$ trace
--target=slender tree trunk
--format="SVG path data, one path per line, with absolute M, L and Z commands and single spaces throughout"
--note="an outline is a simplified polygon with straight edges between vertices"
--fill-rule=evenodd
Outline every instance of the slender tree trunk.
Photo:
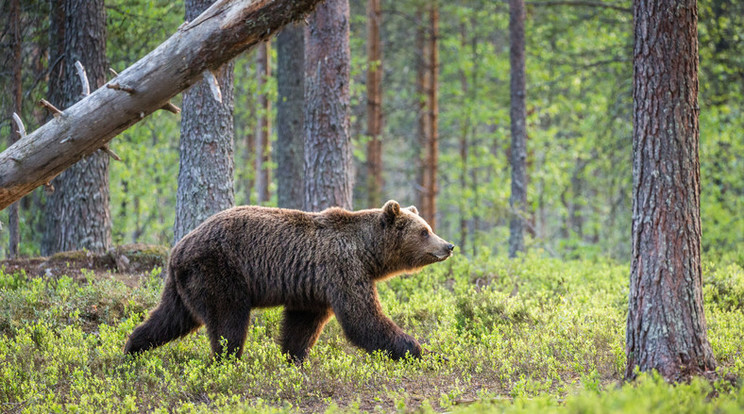
M 12 70 L 12 91 L 11 118 L 13 113 L 22 114 L 22 55 L 21 21 L 20 0 L 11 0 L 9 17 L 11 28 L 11 35 L 12 41 L 11 52 L 13 57 Z M 7 258 L 14 258 L 18 255 L 20 239 L 19 226 L 19 210 L 20 202 L 16 202 L 11 205 L 8 210 L 8 223 L 9 241 Z M 9 145 L 11 145 L 21 137 L 17 128 L 13 123 L 11 130 Z
M 382 189 L 383 184 L 382 173 L 382 143 L 381 138 L 383 117 L 382 116 L 382 89 L 381 85 L 383 73 L 382 64 L 382 55 L 380 35 L 380 28 L 382 16 L 380 4 L 380 0 L 367 0 L 367 53 L 369 66 L 367 72 L 367 132 L 370 138 L 367 149 L 367 177 L 368 207 L 381 207 Z
M 437 2 L 432 2 L 429 12 L 430 22 L 430 30 L 429 47 L 430 57 L 429 62 L 430 66 L 429 89 L 429 121 L 430 135 L 428 144 L 427 159 L 427 163 L 429 182 L 429 187 L 427 191 L 427 198 L 428 216 L 424 216 L 432 229 L 436 229 L 436 224 L 438 185 L 438 161 L 439 153 L 438 130 L 438 117 L 439 113 L 438 98 L 439 56 L 438 44 L 439 34 L 439 7 Z
M 480 212 L 480 204 L 479 181 L 478 173 L 480 169 L 478 165 L 474 165 L 471 169 L 471 178 L 470 182 L 473 195 L 472 222 L 472 251 L 473 257 L 477 257 L 479 245 L 479 234 L 481 225 Z M 471 41 L 471 50 L 473 62 L 471 83 L 470 90 L 471 94 L 470 98 L 471 106 L 479 101 L 479 81 L 478 77 L 479 73 L 480 57 L 478 51 L 478 32 L 474 29 Z M 478 138 L 478 123 L 473 119 L 472 108 L 468 112 L 470 118 L 471 132 L 471 139 L 469 143 L 469 148 L 479 148 L 480 144 Z M 478 13 L 471 14 L 471 28 L 479 28 Z M 460 251 L 464 251 L 464 246 Z
M 256 61 L 257 84 L 259 92 L 258 103 L 260 115 L 257 117 L 256 140 L 256 186 L 258 199 L 258 203 L 267 203 L 270 199 L 270 195 L 269 186 L 271 181 L 269 164 L 271 151 L 270 142 L 270 134 L 271 130 L 270 117 L 271 105 L 266 88 L 267 82 L 271 75 L 270 56 L 270 43 L 267 41 L 258 46 Z
M 570 232 L 574 234 L 579 240 L 583 240 L 584 235 L 583 230 L 583 226 L 584 222 L 582 210 L 582 202 L 585 198 L 583 187 L 583 172 L 586 166 L 586 161 L 580 158 L 575 158 L 575 166 L 570 180 L 571 190 L 571 200 L 568 206 L 569 224 Z
M 634 65 L 633 187 L 632 254 L 626 351 L 628 360 L 626 379 L 633 379 L 637 366 L 641 371 L 656 370 L 669 381 L 684 381 L 697 374 L 712 374 L 716 364 L 707 336 L 707 329 L 703 308 L 700 249 L 701 241 L 699 139 L 697 11 L 696 0 L 651 0 L 633 2 L 635 32 Z
M 41 249 L 42 254 L 47 255 L 57 252 L 84 248 L 96 252 L 103 252 L 111 246 L 111 219 L 109 209 L 109 156 L 101 151 L 97 151 L 79 161 L 52 181 L 54 192 L 49 195 L 45 209 L 46 224 Z M 59 64 L 61 68 L 61 79 L 50 80 L 50 90 L 61 80 L 61 91 L 50 95 L 50 102 L 59 108 L 68 108 L 83 97 L 81 80 L 74 65 L 79 60 L 85 68 L 91 91 L 106 83 L 107 62 L 106 57 L 106 20 L 103 0 L 65 0 L 58 4 L 53 3 L 53 13 L 61 6 L 64 13 L 64 53 Z
M 184 92 L 181 129 L 179 175 L 174 230 L 174 244 L 203 221 L 212 215 L 234 205 L 233 180 L 233 74 L 234 64 L 230 61 L 214 72 L 221 92 L 221 102 L 217 101 L 207 81 L 201 80 Z M 212 0 L 185 0 L 185 21 L 192 21 L 212 4 Z
M 63 59 L 65 55 L 65 11 L 64 0 L 49 0 L 50 13 L 49 44 L 49 75 L 47 87 L 47 98 L 52 104 L 61 105 L 64 103 L 63 81 L 65 72 Z M 51 114 L 46 119 L 52 119 Z
M 417 133 L 418 147 L 416 163 L 417 170 L 416 191 L 416 204 L 423 217 L 429 217 L 429 203 L 428 191 L 430 187 L 428 148 L 431 132 L 428 100 L 429 96 L 428 90 L 430 83 L 429 79 L 431 74 L 429 60 L 430 56 L 429 49 L 431 44 L 428 40 L 428 28 L 424 23 L 426 14 L 422 8 L 417 13 L 417 19 L 418 25 L 415 39 L 417 55 L 416 64 L 417 68 L 416 85 L 416 96 L 418 100 L 418 116 Z
M 510 38 L 511 94 L 511 154 L 510 158 L 511 166 L 511 190 L 510 205 L 511 209 L 509 251 L 509 257 L 514 258 L 520 252 L 524 252 L 524 222 L 527 216 L 526 205 L 526 110 L 525 63 L 525 36 L 524 29 L 525 13 L 524 0 L 509 0 L 510 18 L 509 22 Z
M 349 40 L 349 7 L 348 0 L 329 0 L 317 6 L 316 10 L 310 17 L 305 36 L 305 187 L 305 198 L 304 209 L 308 211 L 317 211 L 333 206 L 337 206 L 348 209 L 352 209 L 352 176 L 349 106 L 350 53 Z
M 469 145 L 468 135 L 471 130 L 471 113 L 469 104 L 470 92 L 469 84 L 467 74 L 462 67 L 459 72 L 462 95 L 462 100 L 461 107 L 465 109 L 465 114 L 461 119 L 459 144 L 460 166 L 459 177 L 460 195 L 459 199 L 460 231 L 460 243 L 458 247 L 462 252 L 466 251 L 468 235 L 468 212 L 472 210 L 472 205 L 469 209 L 469 202 L 464 195 L 468 185 L 469 163 L 468 165 Z M 468 34 L 467 25 L 463 23 L 460 25 L 461 45 L 462 50 L 466 47 Z
M 249 117 L 245 123 L 245 135 L 242 137 L 243 145 L 242 157 L 241 162 L 245 165 L 256 165 L 256 124 L 257 118 Z M 257 171 L 254 167 L 253 169 L 244 169 L 244 175 L 239 178 L 245 198 L 245 204 L 252 204 L 257 202 L 257 198 L 253 197 L 256 186 Z M 254 114 L 259 113 L 257 95 L 247 90 L 242 90 L 238 93 L 245 96 L 242 103 L 243 109 L 249 114 Z M 251 76 L 251 65 L 245 65 L 245 72 L 238 76 Z M 237 86 L 240 87 L 240 82 Z
M 279 34 L 276 41 L 277 53 L 277 70 L 276 74 L 278 94 L 277 111 L 277 145 L 275 151 L 277 163 L 277 198 L 279 207 L 298 209 L 302 209 L 304 200 L 304 72 L 304 26 L 292 24 L 285 27 Z
M 460 220 L 459 224 L 460 228 L 460 242 L 459 249 L 464 252 L 467 244 L 468 234 L 468 222 L 467 218 L 468 202 L 465 197 L 464 193 L 468 185 L 468 143 L 468 123 L 466 120 L 463 124 L 460 135 L 459 144 L 459 151 L 461 167 L 459 174 L 459 182 L 461 194 L 459 198 L 459 210 Z M 464 89 L 467 87 L 467 82 L 465 82 L 463 76 L 462 80 Z

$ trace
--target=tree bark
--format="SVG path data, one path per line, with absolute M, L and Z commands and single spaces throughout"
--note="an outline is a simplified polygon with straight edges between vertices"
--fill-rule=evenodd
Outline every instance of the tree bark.
M 94 252 L 103 252 L 111 246 L 111 219 L 109 209 L 109 156 L 101 151 L 96 151 L 73 165 L 52 181 L 53 192 L 48 195 L 45 210 L 45 231 L 41 246 L 41 253 L 46 256 L 57 252 L 84 248 Z M 106 54 L 106 18 L 103 0 L 63 0 L 62 5 L 64 16 L 64 53 L 61 57 L 61 84 L 52 83 L 61 87 L 61 94 L 52 94 L 52 104 L 61 109 L 70 107 L 84 96 L 82 81 L 75 67 L 75 62 L 80 61 L 84 67 L 89 85 L 96 89 L 105 83 L 107 65 Z
M 429 96 L 429 124 L 430 132 L 427 155 L 427 174 L 429 178 L 429 187 L 426 192 L 428 213 L 424 217 L 434 231 L 436 228 L 437 201 L 438 189 L 438 161 L 439 153 L 438 130 L 438 117 L 439 113 L 438 96 L 439 60 L 438 40 L 439 38 L 439 8 L 437 2 L 432 2 L 429 12 L 430 24 L 429 53 L 430 53 L 429 64 L 429 68 L 430 72 L 428 90 Z
M 460 251 L 466 251 L 468 235 L 468 228 L 467 211 L 473 211 L 472 206 L 469 206 L 469 202 L 464 195 L 468 185 L 468 168 L 469 142 L 468 137 L 471 127 L 471 114 L 469 110 L 466 110 L 465 115 L 461 117 L 459 144 L 460 167 L 459 176 L 459 182 L 461 194 L 458 201 L 458 205 L 460 218 L 460 242 L 458 247 Z M 461 68 L 459 72 L 460 82 L 462 94 L 462 108 L 468 108 L 468 100 L 470 97 L 469 82 L 464 68 Z M 467 36 L 468 38 L 467 25 L 461 22 L 460 28 L 461 42 L 460 46 L 463 50 L 467 45 Z
M 417 28 L 415 41 L 417 54 L 416 65 L 417 69 L 416 80 L 416 94 L 418 101 L 418 116 L 417 131 L 418 147 L 416 163 L 417 170 L 416 203 L 422 217 L 429 217 L 428 192 L 430 185 L 428 147 L 431 134 L 429 110 L 429 95 L 428 90 L 430 83 L 430 44 L 427 26 L 424 24 L 426 11 L 422 8 L 417 11 Z
M 12 76 L 12 91 L 11 95 L 12 99 L 10 119 L 13 112 L 20 115 L 22 112 L 22 54 L 21 21 L 20 0 L 11 0 L 10 5 L 9 21 L 12 28 L 11 35 L 12 42 L 11 51 L 13 57 Z M 9 207 L 8 216 L 8 225 L 9 241 L 7 254 L 7 258 L 15 258 L 18 254 L 20 241 L 19 224 L 19 203 L 14 203 Z M 15 124 L 12 124 L 9 141 L 10 146 L 20 138 L 20 133 Z
M 218 0 L 206 11 L 193 21 L 182 25 L 174 35 L 149 54 L 90 95 L 10 147 L 0 154 L 0 210 L 4 208 L 38 186 L 47 182 L 75 162 L 99 149 L 116 135 L 156 110 L 164 107 L 172 97 L 202 78 L 204 72 L 219 67 L 240 53 L 271 37 L 277 30 L 289 22 L 301 19 L 317 5 L 321 0 Z
M 189 232 L 210 216 L 234 205 L 233 174 L 233 139 L 234 135 L 233 116 L 233 74 L 234 64 L 229 62 L 216 71 L 215 75 L 221 94 L 221 101 L 217 100 L 208 79 L 201 80 L 184 92 L 181 128 L 179 175 L 174 230 L 174 244 Z M 197 17 L 212 4 L 213 0 L 185 0 L 185 21 L 191 21 Z
M 259 115 L 257 119 L 256 144 L 256 186 L 258 199 L 258 203 L 265 203 L 270 201 L 270 194 L 269 187 L 271 180 L 270 170 L 269 166 L 271 150 L 270 141 L 270 134 L 271 130 L 270 117 L 271 106 L 265 86 L 271 76 L 270 57 L 270 42 L 267 41 L 258 46 L 256 62 L 257 85 L 259 92 L 258 101 L 259 111 Z
M 319 6 L 310 19 L 305 36 L 305 198 L 304 209 L 308 211 L 319 211 L 332 206 L 336 206 L 348 209 L 352 208 L 352 176 L 349 106 L 350 55 L 349 38 L 349 7 L 348 0 L 328 0 Z
M 382 55 L 380 33 L 380 28 L 382 16 L 380 4 L 380 0 L 368 0 L 367 7 L 367 55 L 368 59 L 367 82 L 367 133 L 370 138 L 367 148 L 367 190 L 368 194 L 367 207 L 371 208 L 380 207 L 382 202 L 382 188 L 383 184 L 382 173 L 382 143 L 381 138 L 383 117 L 382 116 L 382 89 L 381 85 L 383 73 L 382 66 Z
M 716 364 L 707 336 L 707 330 L 703 307 L 700 250 L 701 246 L 698 80 L 697 8 L 695 0 L 653 0 L 633 2 L 635 36 L 633 96 L 634 100 L 632 254 L 626 351 L 628 360 L 626 379 L 634 379 L 636 367 L 641 371 L 656 370 L 669 381 L 684 381 L 697 374 L 712 374 Z
M 510 17 L 509 21 L 510 39 L 510 51 L 511 79 L 510 83 L 511 95 L 511 106 L 510 110 L 511 122 L 511 153 L 510 157 L 511 169 L 511 187 L 510 206 L 511 210 L 509 248 L 509 257 L 514 258 L 520 252 L 524 252 L 524 222 L 527 216 L 526 205 L 526 187 L 527 183 L 526 170 L 526 103 L 525 68 L 525 36 L 524 31 L 525 11 L 524 0 L 509 0 Z
M 275 153 L 277 164 L 277 201 L 279 207 L 298 209 L 303 209 L 304 193 L 304 58 L 304 26 L 292 24 L 286 26 L 279 34 L 276 41 L 277 53 L 277 69 L 276 73 L 278 94 L 277 111 L 277 142 Z

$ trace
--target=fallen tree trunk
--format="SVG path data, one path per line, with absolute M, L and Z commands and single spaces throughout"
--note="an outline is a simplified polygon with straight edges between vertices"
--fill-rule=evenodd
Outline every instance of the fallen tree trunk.
M 0 211 L 38 186 L 46 183 L 80 159 L 102 148 L 115 136 L 158 109 L 175 110 L 169 100 L 203 77 L 214 80 L 211 72 L 244 51 L 266 40 L 287 23 L 301 19 L 322 0 L 219 0 L 193 21 L 184 23 L 176 33 L 150 53 L 100 88 L 74 105 L 56 114 L 53 119 L 0 153 Z M 220 99 L 219 88 L 214 84 L 215 99 Z

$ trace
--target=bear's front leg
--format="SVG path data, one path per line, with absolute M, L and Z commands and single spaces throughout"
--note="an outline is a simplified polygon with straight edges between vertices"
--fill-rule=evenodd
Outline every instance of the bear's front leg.
M 409 354 L 413 357 L 419 358 L 421 354 L 421 346 L 413 337 L 405 333 L 390 319 L 383 312 L 374 283 L 370 281 L 357 283 L 353 288 L 343 289 L 333 295 L 332 308 L 347 337 L 353 344 L 371 352 L 382 350 L 392 358 L 397 360 Z
M 307 356 L 311 347 L 315 344 L 325 325 L 332 315 L 332 311 L 328 308 L 313 311 L 303 310 L 285 309 L 282 331 L 282 351 L 289 356 L 292 361 L 296 363 L 301 363 Z

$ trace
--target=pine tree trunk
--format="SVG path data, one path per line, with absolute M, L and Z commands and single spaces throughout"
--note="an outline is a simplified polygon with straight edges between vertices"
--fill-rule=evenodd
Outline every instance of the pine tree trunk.
M 382 89 L 381 85 L 383 73 L 382 66 L 382 57 L 380 33 L 380 28 L 382 16 L 380 4 L 380 0 L 368 0 L 367 7 L 367 53 L 369 67 L 367 71 L 367 133 L 370 138 L 367 148 L 367 187 L 368 197 L 367 206 L 370 208 L 381 207 L 382 189 L 383 184 L 382 173 L 382 143 L 381 139 L 382 127 Z
M 111 246 L 111 221 L 109 209 L 109 156 L 101 151 L 97 151 L 69 168 L 52 181 L 54 192 L 49 195 L 45 209 L 46 224 L 41 249 L 43 256 L 57 252 L 84 248 L 94 252 L 103 252 Z M 106 20 L 103 0 L 66 0 L 52 3 L 52 13 L 58 12 L 61 6 L 65 20 L 52 25 L 57 29 L 64 31 L 64 51 L 59 62 L 51 59 L 56 53 L 50 53 L 50 63 L 60 67 L 59 79 L 50 79 L 50 102 L 61 109 L 69 107 L 82 98 L 82 84 L 74 65 L 79 60 L 85 69 L 91 90 L 98 88 L 106 82 L 107 61 L 106 56 Z M 58 73 L 55 67 L 51 72 L 53 77 Z M 56 40 L 52 40 L 49 45 L 55 45 Z M 57 24 L 64 25 L 61 29 Z
M 269 164 L 271 151 L 270 144 L 270 134 L 271 130 L 270 117 L 271 106 L 266 90 L 266 85 L 271 75 L 270 58 L 270 43 L 267 41 L 258 46 L 256 61 L 257 85 L 259 92 L 258 102 L 259 110 L 259 115 L 257 119 L 256 135 L 256 187 L 258 199 L 258 203 L 267 203 L 270 199 L 270 195 L 269 186 L 271 181 Z
M 430 72 L 428 90 L 429 96 L 429 124 L 430 132 L 427 155 L 427 174 L 429 178 L 428 182 L 429 186 L 426 193 L 427 197 L 427 203 L 428 212 L 424 217 L 430 225 L 432 229 L 436 230 L 436 224 L 438 185 L 438 161 L 439 153 L 438 130 L 438 117 L 439 113 L 438 96 L 439 60 L 438 40 L 439 38 L 439 7 L 436 1 L 431 3 L 429 12 L 430 24 L 429 53 L 430 53 L 429 64 L 429 68 Z
M 468 236 L 468 212 L 472 210 L 472 206 L 469 206 L 469 202 L 464 195 L 468 185 L 468 171 L 469 167 L 468 163 L 469 143 L 468 135 L 471 128 L 471 114 L 469 110 L 465 110 L 465 115 L 461 117 L 461 121 L 459 143 L 460 169 L 459 174 L 459 183 L 461 194 L 459 198 L 458 204 L 460 219 L 460 242 L 458 247 L 461 252 L 466 251 Z M 469 84 L 466 72 L 462 68 L 459 73 L 462 96 L 462 108 L 468 108 L 468 99 L 471 98 Z M 460 46 L 463 50 L 467 45 L 467 41 L 468 33 L 466 24 L 462 23 L 460 26 L 461 42 Z
M 349 106 L 350 53 L 349 40 L 349 7 L 348 0 L 329 0 L 317 6 L 316 10 L 310 17 L 305 36 L 305 167 L 305 198 L 304 209 L 308 211 L 318 211 L 333 206 L 337 206 L 348 209 L 352 208 L 352 176 Z
M 697 374 L 710 374 L 717 367 L 707 336 L 707 329 L 703 309 L 700 248 L 701 244 L 699 140 L 697 13 L 696 0 L 653 0 L 633 3 L 635 34 L 634 65 L 634 85 L 632 254 L 626 352 L 628 360 L 626 379 L 633 379 L 637 366 L 640 371 L 656 370 L 669 381 L 684 381 Z
M 21 115 L 22 103 L 22 49 L 21 26 L 20 0 L 11 0 L 9 17 L 12 30 L 11 34 L 13 63 L 12 70 L 12 92 L 11 117 L 13 112 Z M 8 212 L 8 224 L 9 242 L 7 254 L 7 258 L 15 258 L 18 254 L 20 241 L 19 224 L 19 210 L 20 202 L 16 202 L 9 207 Z M 21 137 L 17 128 L 13 123 L 11 130 L 9 145 L 11 145 Z
M 416 180 L 416 205 L 423 217 L 429 217 L 429 198 L 427 193 L 430 186 L 428 148 L 431 134 L 428 98 L 429 96 L 428 90 L 430 83 L 429 79 L 431 74 L 429 60 L 430 56 L 429 49 L 431 44 L 428 40 L 428 29 L 424 22 L 426 15 L 423 8 L 418 10 L 416 19 L 419 23 L 417 27 L 415 41 L 417 54 L 416 65 L 417 69 L 416 80 L 416 94 L 418 105 L 418 116 L 417 131 L 418 148 L 416 162 L 417 175 Z
M 233 63 L 229 62 L 214 73 L 221 92 L 221 103 L 214 97 L 209 85 L 205 80 L 201 80 L 184 92 L 181 125 L 180 156 L 176 210 L 176 217 L 174 227 L 174 244 L 189 232 L 210 216 L 234 205 L 233 174 L 234 170 L 233 163 Z M 212 4 L 212 0 L 186 0 L 186 21 L 192 21 Z
M 583 231 L 584 221 L 582 210 L 582 202 L 585 198 L 583 187 L 584 181 L 582 177 L 586 165 L 586 161 L 577 156 L 574 162 L 574 167 L 570 180 L 571 196 L 572 198 L 568 207 L 568 213 L 570 233 L 579 240 L 583 240 L 584 235 Z
M 277 111 L 277 143 L 275 151 L 277 166 L 276 174 L 277 182 L 277 199 L 279 207 L 297 209 L 302 209 L 304 200 L 304 55 L 304 26 L 297 24 L 289 24 L 279 34 L 276 41 L 277 53 L 277 69 L 276 73 L 278 94 Z
M 511 149 L 510 162 L 512 167 L 510 204 L 511 210 L 509 248 L 509 257 L 514 258 L 520 252 L 524 252 L 524 222 L 527 216 L 526 207 L 526 109 L 525 62 L 525 38 L 524 27 L 525 13 L 524 0 L 509 0 L 510 18 L 509 22 L 510 38 L 511 94 Z
M 471 168 L 470 186 L 473 196 L 473 204 L 471 208 L 472 220 L 471 243 L 471 247 L 473 257 L 477 257 L 480 244 L 479 239 L 479 234 L 481 226 L 480 212 L 479 169 L 477 164 Z M 474 29 L 479 27 L 478 12 L 471 15 L 470 27 L 473 28 L 471 44 L 471 51 L 473 58 L 472 78 L 470 88 L 471 94 L 470 98 L 471 106 L 479 101 L 479 75 L 480 57 L 478 51 L 478 32 Z M 478 139 L 478 123 L 473 120 L 473 109 L 471 108 L 468 113 L 471 120 L 469 123 L 471 127 L 471 139 L 468 145 L 469 148 L 477 148 L 481 145 Z M 465 248 L 463 247 L 458 249 L 464 253 Z

